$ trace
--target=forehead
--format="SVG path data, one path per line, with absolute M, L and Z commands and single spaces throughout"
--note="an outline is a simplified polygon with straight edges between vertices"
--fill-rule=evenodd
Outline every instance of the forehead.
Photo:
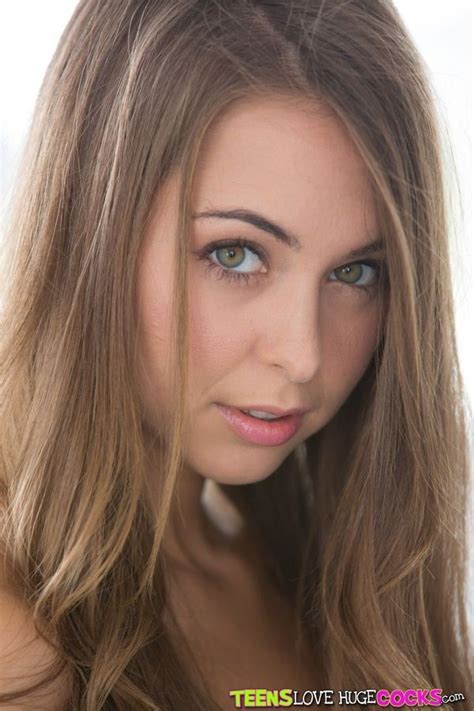
M 375 230 L 374 206 L 366 168 L 341 120 L 326 106 L 314 100 L 279 96 L 275 97 L 252 97 L 235 103 L 218 117 L 205 136 L 197 167 L 193 196 L 193 207 L 200 209 L 206 207 L 226 208 L 243 207 L 262 212 L 270 218 L 278 219 L 296 233 L 304 233 L 351 228 L 348 238 L 354 241 L 354 232 L 360 232 L 360 237 Z

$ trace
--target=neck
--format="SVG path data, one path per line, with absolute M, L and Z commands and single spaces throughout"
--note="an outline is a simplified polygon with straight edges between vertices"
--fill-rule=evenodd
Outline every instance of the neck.
M 166 528 L 164 546 L 168 559 L 185 566 L 202 569 L 208 566 L 215 559 L 217 552 L 223 552 L 235 543 L 240 542 L 243 520 L 237 510 L 214 481 L 205 478 L 185 464 L 177 480 Z M 148 466 L 147 475 L 153 504 L 157 515 L 159 510 L 159 480 L 160 476 L 159 451 L 156 446 L 149 450 L 147 458 Z

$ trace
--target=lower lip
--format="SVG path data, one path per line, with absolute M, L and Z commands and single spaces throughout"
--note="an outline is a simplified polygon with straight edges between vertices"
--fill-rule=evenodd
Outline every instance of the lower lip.
M 245 414 L 238 408 L 216 404 L 219 410 L 234 432 L 246 441 L 262 445 L 271 446 L 281 445 L 293 437 L 301 426 L 303 419 L 303 414 L 298 414 L 290 415 L 274 420 L 269 421 L 265 420 L 260 420 L 250 415 Z

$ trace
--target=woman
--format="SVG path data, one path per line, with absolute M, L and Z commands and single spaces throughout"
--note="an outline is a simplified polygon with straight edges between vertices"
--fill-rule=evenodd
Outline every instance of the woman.
M 461 385 L 455 348 L 444 195 L 436 119 L 422 63 L 390 1 L 220 0 L 81 0 L 63 36 L 42 86 L 11 221 L 11 251 L 4 311 L 2 445 L 3 657 L 5 662 L 0 701 L 51 709 L 228 709 L 239 705 L 238 689 L 440 689 L 465 695 L 454 707 L 467 711 L 473 696 L 465 600 L 465 506 L 468 471 Z

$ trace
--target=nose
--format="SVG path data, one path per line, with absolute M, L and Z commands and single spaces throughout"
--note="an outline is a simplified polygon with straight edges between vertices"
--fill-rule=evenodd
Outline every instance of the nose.
M 264 362 L 283 368 L 286 372 L 289 380 L 294 383 L 306 383 L 312 380 L 320 367 L 321 363 L 321 341 L 318 296 L 313 281 L 312 285 L 301 285 L 290 294 L 281 293 L 281 299 L 274 300 L 266 311 L 260 343 L 260 354 Z

